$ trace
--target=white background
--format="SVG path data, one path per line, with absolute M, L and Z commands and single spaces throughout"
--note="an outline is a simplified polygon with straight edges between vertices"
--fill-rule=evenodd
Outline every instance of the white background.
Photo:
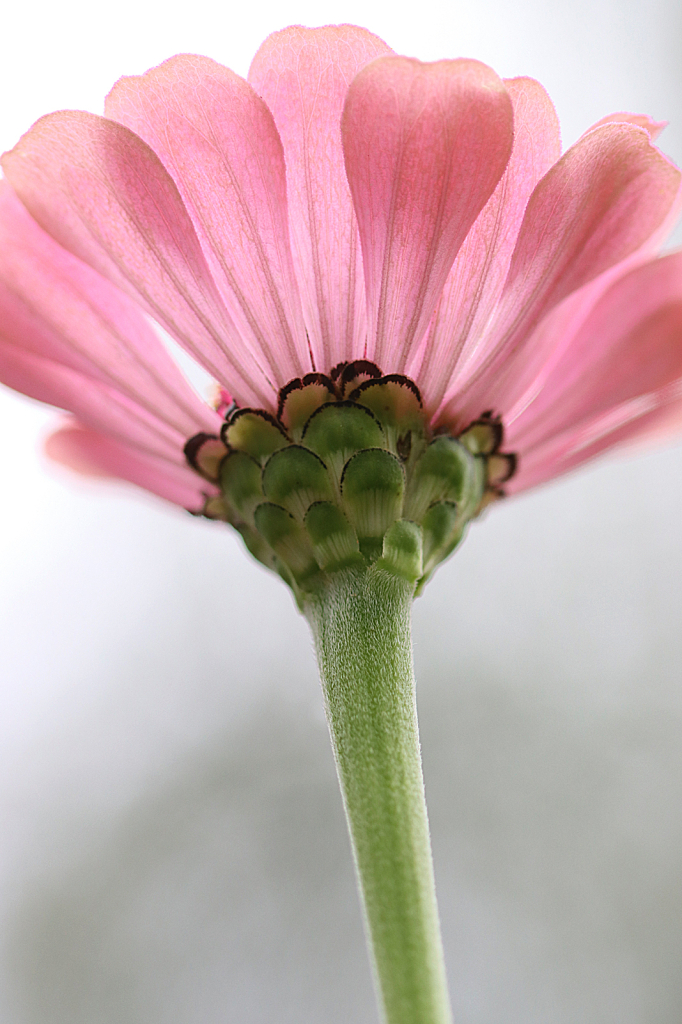
M 2 815 L 0 1019 L 6 1024 L 345 1024 L 376 1020 L 348 849 L 306 628 L 285 588 L 251 562 L 225 528 L 191 518 L 125 488 L 85 485 L 46 465 L 38 450 L 54 414 L 3 390 L 0 394 L 1 503 L 0 508 L 0 810 Z M 682 711 L 682 448 L 604 462 L 490 512 L 415 606 L 415 639 L 423 745 L 448 965 L 458 1024 L 679 1024 L 681 1007 Z M 2 15 L 0 148 L 9 148 L 38 115 L 65 106 L 101 112 L 104 95 L 119 75 L 139 72 L 180 50 L 209 54 L 243 74 L 262 37 L 285 24 L 358 21 L 384 37 L 396 50 L 425 59 L 464 55 L 484 59 L 505 75 L 532 74 L 544 83 L 557 104 L 568 145 L 592 122 L 613 110 L 643 111 L 671 122 L 660 143 L 682 162 L 682 10 L 676 0 L 581 0 L 570 5 L 532 0 L 479 0 L 475 3 L 292 2 L 226 3 L 124 0 L 108 5 L 67 1 L 15 4 Z

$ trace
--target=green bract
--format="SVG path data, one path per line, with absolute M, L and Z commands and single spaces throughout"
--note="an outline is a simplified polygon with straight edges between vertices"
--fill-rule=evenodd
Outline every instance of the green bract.
M 514 472 L 514 456 L 500 452 L 502 433 L 500 422 L 487 413 L 457 437 L 432 433 L 426 418 L 418 389 L 410 379 L 397 375 L 383 376 L 373 364 L 361 360 L 338 368 L 331 378 L 313 373 L 282 388 L 277 417 L 263 410 L 237 409 L 228 415 L 220 438 L 198 434 L 185 448 L 190 465 L 220 487 L 220 496 L 207 499 L 205 515 L 229 521 L 242 535 L 251 554 L 286 580 L 300 604 L 327 584 L 334 573 L 347 568 L 361 569 L 377 563 L 387 572 L 414 585 L 417 591 L 462 539 L 467 524 L 491 500 L 502 495 L 500 484 Z

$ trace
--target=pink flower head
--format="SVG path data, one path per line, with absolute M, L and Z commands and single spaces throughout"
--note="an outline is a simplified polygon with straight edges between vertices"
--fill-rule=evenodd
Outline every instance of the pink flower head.
M 231 401 L 276 413 L 279 390 L 293 379 L 362 358 L 417 382 L 433 430 L 457 434 L 487 411 L 502 418 L 506 450 L 516 453 L 518 470 L 505 489 L 515 493 L 566 471 L 611 446 L 663 430 L 682 419 L 682 253 L 655 255 L 679 207 L 680 173 L 651 143 L 661 126 L 645 117 L 618 113 L 602 120 L 561 156 L 557 118 L 544 89 L 530 78 L 503 80 L 480 61 L 457 59 L 428 64 L 395 55 L 380 39 L 358 27 L 288 28 L 267 38 L 254 58 L 247 81 L 207 58 L 180 54 L 139 77 L 121 79 L 107 98 L 105 118 L 69 110 L 42 117 L 2 161 L 7 180 L 0 188 L 0 379 L 18 390 L 75 414 L 47 443 L 50 455 L 83 471 L 123 478 L 197 512 L 214 490 L 186 464 L 183 447 L 192 434 L 219 432 L 221 416 L 192 392 L 146 319 L 148 313 L 212 375 L 221 391 L 216 405 L 223 414 Z

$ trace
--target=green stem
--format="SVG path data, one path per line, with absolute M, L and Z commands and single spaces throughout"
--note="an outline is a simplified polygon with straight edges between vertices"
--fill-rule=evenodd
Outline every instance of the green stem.
M 330 731 L 354 853 L 378 995 L 387 1024 L 449 1024 L 451 1018 L 438 919 L 417 725 L 410 625 L 414 585 L 375 566 L 365 571 L 346 570 L 333 575 L 325 592 L 307 600 L 305 611 L 314 635 Z

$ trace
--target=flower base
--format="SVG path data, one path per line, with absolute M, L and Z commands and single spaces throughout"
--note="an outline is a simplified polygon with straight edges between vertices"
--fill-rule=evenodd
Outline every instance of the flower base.
M 468 523 L 489 503 L 502 495 L 501 485 L 515 470 L 515 456 L 501 452 L 502 424 L 488 413 L 457 437 L 431 432 L 416 384 L 402 375 L 383 376 L 375 365 L 363 360 L 337 367 L 329 377 L 316 373 L 293 381 L 280 391 L 277 417 L 264 410 L 231 408 L 219 437 L 197 434 L 186 446 L 187 461 L 208 479 L 220 485 L 221 495 L 207 501 L 204 514 L 229 521 L 242 535 L 251 553 L 288 582 L 302 608 L 305 595 L 324 591 L 332 575 L 348 568 L 362 569 L 375 564 L 421 588 L 434 570 L 458 545 Z

